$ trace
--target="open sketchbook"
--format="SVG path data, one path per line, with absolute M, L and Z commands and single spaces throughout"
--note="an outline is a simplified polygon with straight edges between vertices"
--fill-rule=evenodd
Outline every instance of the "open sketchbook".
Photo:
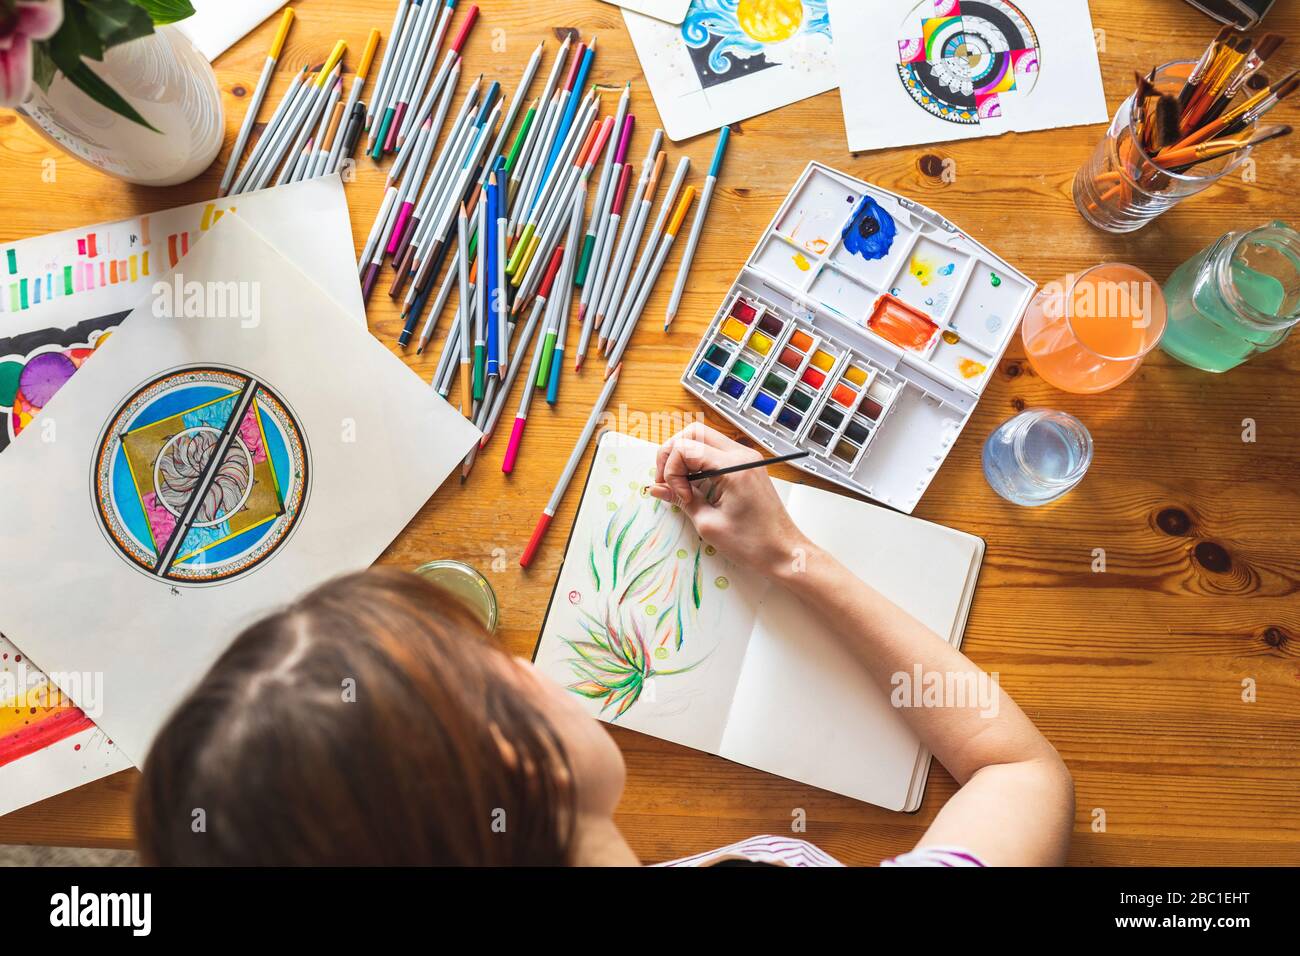
M 732 565 L 699 539 L 688 519 L 676 509 L 643 494 L 642 488 L 654 479 L 656 446 L 609 432 L 601 439 L 534 659 L 538 668 L 583 699 L 600 719 L 892 810 L 913 811 L 920 806 L 931 757 L 884 693 L 803 605 L 767 580 Z M 956 647 L 960 645 L 984 551 L 982 539 L 825 491 L 777 480 L 778 493 L 800 528 L 857 574 Z

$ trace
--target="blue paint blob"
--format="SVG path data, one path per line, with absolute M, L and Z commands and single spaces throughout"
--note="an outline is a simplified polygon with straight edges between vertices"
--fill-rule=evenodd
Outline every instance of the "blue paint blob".
M 752 404 L 758 411 L 765 415 L 769 416 L 775 412 L 777 405 L 776 399 L 764 393 L 759 393 Z
M 696 370 L 696 376 L 710 385 L 716 384 L 721 373 L 720 369 L 706 362 L 702 362 Z
M 797 431 L 803 422 L 802 416 L 790 408 L 786 408 L 782 412 L 778 419 L 779 424 L 791 431 Z
M 891 250 L 897 234 L 894 218 L 870 196 L 864 196 L 843 234 L 844 245 L 849 252 L 859 255 L 868 260 L 878 260 L 884 258 Z

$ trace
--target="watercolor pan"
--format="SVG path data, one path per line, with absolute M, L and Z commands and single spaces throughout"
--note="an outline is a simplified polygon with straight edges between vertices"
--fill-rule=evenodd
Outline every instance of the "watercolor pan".
M 683 385 L 773 453 L 814 452 L 796 466 L 903 512 L 913 511 L 973 415 L 1037 287 L 1029 278 L 935 211 L 912 200 L 814 162 L 806 168 L 763 232 L 682 375 Z

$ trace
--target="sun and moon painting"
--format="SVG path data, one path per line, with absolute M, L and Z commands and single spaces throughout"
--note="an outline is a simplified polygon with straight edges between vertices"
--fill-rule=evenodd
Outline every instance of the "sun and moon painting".
M 829 15 L 825 0 L 696 0 L 689 10 L 681 28 L 683 39 L 690 51 L 701 86 L 706 88 L 785 63 L 789 54 L 798 54 L 789 46 L 799 37 L 824 36 L 828 41 L 831 36 Z
M 951 123 L 971 125 L 1002 117 L 1008 94 L 1027 95 L 1038 82 L 1041 46 L 1033 26 L 1017 6 L 1005 0 L 923 0 L 905 19 L 905 34 L 899 41 L 899 75 L 906 90 L 915 103 L 931 115 Z
M 836 81 L 828 0 L 694 0 L 679 27 L 625 10 L 627 25 L 670 138 L 680 140 L 746 119 L 834 88 Z

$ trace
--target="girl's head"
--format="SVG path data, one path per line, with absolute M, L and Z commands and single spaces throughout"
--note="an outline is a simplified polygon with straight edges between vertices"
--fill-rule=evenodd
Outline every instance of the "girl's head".
M 243 632 L 166 723 L 148 756 L 135 808 L 140 845 L 145 862 L 164 865 L 204 864 L 553 865 L 571 862 L 574 834 L 586 819 L 609 820 L 621 794 L 625 772 L 619 751 L 607 733 L 563 690 L 489 644 L 477 620 L 453 598 L 413 574 L 376 569 L 332 582 Z

